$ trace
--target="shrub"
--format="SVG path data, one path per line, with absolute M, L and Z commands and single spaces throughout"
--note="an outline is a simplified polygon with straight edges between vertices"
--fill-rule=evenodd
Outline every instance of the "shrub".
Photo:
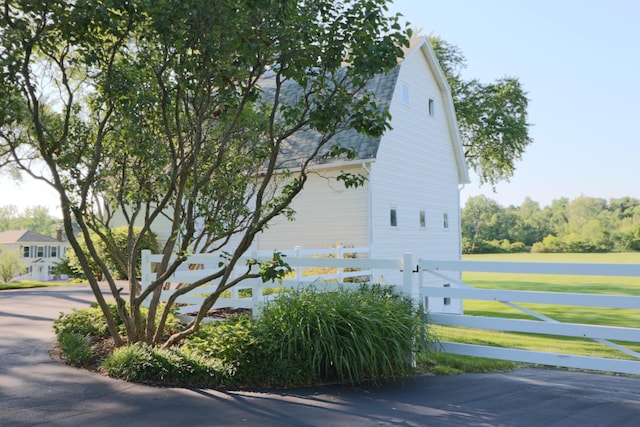
M 355 383 L 370 379 L 399 377 L 410 373 L 412 369 L 410 362 L 412 356 L 423 342 L 424 321 L 422 311 L 414 306 L 409 299 L 395 294 L 391 287 L 363 285 L 356 291 L 320 292 L 314 288 L 301 289 L 288 296 L 279 297 L 265 307 L 257 329 L 262 336 L 267 337 L 276 352 L 272 354 L 276 359 L 287 363 L 299 379 L 319 381 L 335 381 Z
M 113 353 L 103 361 L 102 368 L 112 376 L 124 380 L 147 383 L 171 385 L 209 385 L 221 383 L 220 379 L 216 379 L 218 369 L 206 359 L 195 357 L 177 348 L 164 348 L 154 347 L 141 343 L 130 345 L 115 349 Z
M 424 313 L 407 298 L 395 294 L 391 287 L 362 285 L 359 289 L 324 293 L 314 288 L 293 291 L 290 295 L 283 295 L 266 304 L 259 319 L 238 315 L 202 326 L 198 332 L 187 339 L 181 348 L 163 349 L 137 344 L 117 349 L 101 365 L 111 375 L 125 380 L 163 384 L 199 385 L 213 387 L 271 386 L 292 386 L 333 381 L 354 383 L 385 378 L 396 378 L 412 373 L 412 358 L 425 344 Z
M 91 241 L 94 242 L 98 254 L 105 264 L 107 268 L 116 279 L 127 279 L 128 274 L 120 266 L 106 244 L 97 234 L 92 232 L 90 235 Z M 123 226 L 108 230 L 107 235 L 111 243 L 121 256 L 125 256 L 127 252 L 128 236 L 129 230 L 127 226 Z M 60 267 L 72 272 L 76 277 L 86 278 L 76 254 L 72 251 L 66 253 L 65 260 L 66 266 Z M 158 249 L 157 237 L 154 233 L 147 233 L 141 244 L 139 250 L 148 249 L 156 253 Z M 100 280 L 102 279 L 102 271 L 96 262 L 91 258 L 88 259 L 92 274 Z M 80 238 L 80 245 L 84 253 L 89 253 L 85 240 Z M 136 239 L 142 230 L 138 227 L 135 227 L 133 232 Z M 138 263 L 137 267 L 139 272 L 141 260 L 142 259 L 138 258 Z
M 90 364 L 92 357 L 92 341 L 90 336 L 72 332 L 65 332 L 57 335 L 57 341 L 65 361 L 72 366 L 83 367 Z
M 69 313 L 61 313 L 58 319 L 54 321 L 53 329 L 56 335 L 71 334 L 75 334 L 92 337 L 106 337 L 109 333 L 105 318 L 100 308 L 94 303 L 91 308 L 83 309 L 74 309 Z M 110 308 L 118 320 L 117 312 L 113 303 Z

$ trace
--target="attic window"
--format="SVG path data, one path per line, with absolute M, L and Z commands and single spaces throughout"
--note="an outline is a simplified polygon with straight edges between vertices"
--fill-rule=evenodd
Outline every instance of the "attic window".
M 428 102 L 428 110 L 429 116 L 435 116 L 435 103 L 433 99 L 429 99 Z
M 397 227 L 398 224 L 397 219 L 397 212 L 396 208 L 391 208 L 390 211 L 390 226 L 393 227 Z
M 409 105 L 409 99 L 410 101 L 409 94 L 409 89 L 407 85 L 403 84 L 401 87 L 402 95 L 402 103 L 405 105 Z

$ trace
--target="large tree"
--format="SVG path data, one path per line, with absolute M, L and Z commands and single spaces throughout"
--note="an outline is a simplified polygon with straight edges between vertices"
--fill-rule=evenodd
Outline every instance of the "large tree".
M 487 183 L 493 186 L 501 180 L 508 180 L 515 172 L 515 163 L 520 160 L 526 148 L 532 141 L 529 135 L 529 124 L 527 120 L 528 99 L 518 79 L 514 77 L 504 77 L 489 83 L 483 83 L 476 79 L 467 80 L 463 78 L 462 71 L 466 65 L 465 57 L 458 47 L 436 36 L 431 35 L 429 40 L 439 61 L 450 87 L 454 104 L 465 155 L 468 164 L 477 174 L 481 184 Z
M 203 317 L 221 293 L 245 279 L 262 275 L 249 264 L 240 275 L 232 273 L 255 237 L 277 215 L 291 215 L 289 204 L 304 186 L 310 166 L 317 161 L 350 154 L 349 148 L 336 145 L 336 135 L 349 128 L 376 137 L 388 128 L 388 112 L 379 108 L 366 86 L 369 78 L 392 69 L 408 43 L 397 17 L 386 17 L 386 0 L 307 1 L 253 0 L 21 0 L 4 0 L 0 22 L 0 138 L 17 167 L 52 186 L 60 196 L 65 228 L 117 344 L 141 341 L 169 345 L 196 331 Z M 210 252 L 222 249 L 230 251 L 225 263 L 213 274 L 177 291 L 161 313 L 159 295 L 167 278 L 196 251 Z M 218 283 L 216 291 L 204 301 L 194 322 L 186 329 L 164 340 L 164 323 L 174 298 L 210 281 Z M 151 225 L 162 219 L 171 232 L 162 249 L 163 260 L 157 267 L 158 279 L 139 290 L 137 265 L 142 242 L 151 234 Z M 98 264 L 125 325 L 127 337 L 121 337 L 90 265 Z M 98 240 L 129 278 L 129 295 L 124 295 L 98 249 Z M 124 219 L 129 228 L 126 252 L 120 251 L 111 229 L 116 218 Z M 151 302 L 147 322 L 142 317 L 141 303 L 148 298 Z M 74 219 L 81 231 L 80 238 L 71 233 Z M 272 267 L 282 263 L 276 255 Z M 304 146 L 291 142 L 305 140 Z

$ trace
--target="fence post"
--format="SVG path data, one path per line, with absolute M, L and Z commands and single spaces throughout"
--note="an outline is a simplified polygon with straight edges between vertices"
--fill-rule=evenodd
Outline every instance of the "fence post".
M 303 269 L 301 266 L 297 266 L 299 267 L 296 267 L 296 278 L 297 280 L 301 280 L 303 276 Z M 295 252 L 293 257 L 300 258 L 300 255 L 302 247 L 300 246 L 295 246 L 294 249 Z
M 143 289 L 150 284 L 153 279 L 150 259 L 151 255 L 151 250 L 142 250 L 141 257 L 141 286 Z
M 416 265 L 416 260 L 414 254 L 410 253 L 405 253 L 403 256 L 403 291 L 414 303 L 419 304 L 419 289 L 413 274 L 413 266 Z
M 343 247 L 342 245 L 338 245 L 337 248 L 336 258 L 338 259 L 342 259 L 344 258 Z M 342 267 L 338 268 L 338 279 L 339 283 L 344 283 L 344 270 Z

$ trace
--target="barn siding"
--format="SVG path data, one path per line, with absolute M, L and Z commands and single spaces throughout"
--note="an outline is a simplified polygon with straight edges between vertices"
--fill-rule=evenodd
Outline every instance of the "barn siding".
M 371 167 L 372 203 L 372 237 L 375 257 L 398 257 L 404 252 L 412 252 L 421 257 L 444 259 L 460 259 L 458 172 L 452 145 L 453 136 L 450 132 L 445 114 L 445 101 L 423 55 L 416 53 L 405 60 L 401 69 L 390 110 L 393 120 L 393 129 L 386 134 L 381 142 L 376 161 Z M 389 212 L 390 208 L 397 208 L 398 227 L 390 227 Z M 422 229 L 419 223 L 419 210 L 426 211 L 426 227 Z M 429 115 L 429 99 L 434 100 L 435 112 L 434 116 Z M 443 228 L 443 216 L 448 214 L 449 229 Z M 406 90 L 409 95 L 406 103 Z
M 311 174 L 302 192 L 291 205 L 296 212 L 295 221 L 288 221 L 284 218 L 276 218 L 265 232 L 257 236 L 253 246 L 257 249 L 290 249 L 296 246 L 311 248 L 319 248 L 339 243 L 352 246 L 368 246 L 369 213 L 368 208 L 368 185 L 355 189 L 346 189 L 342 183 L 334 179 L 341 171 L 364 174 L 365 170 L 359 165 L 337 169 L 324 170 Z

